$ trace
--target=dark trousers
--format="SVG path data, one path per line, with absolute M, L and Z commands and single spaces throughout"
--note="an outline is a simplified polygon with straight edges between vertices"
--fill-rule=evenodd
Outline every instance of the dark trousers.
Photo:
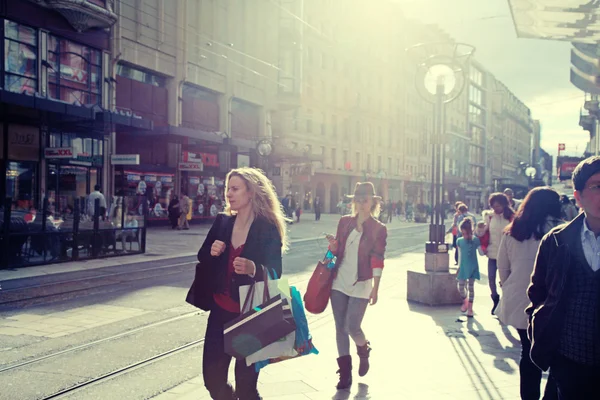
M 318 210 L 315 210 L 315 220 L 318 221 L 319 221 L 321 216 L 321 212 L 320 209 L 316 209 Z
M 457 235 L 453 235 L 453 240 L 452 245 L 454 249 L 455 249 L 454 254 L 455 263 L 458 264 L 458 255 L 457 240 Z
M 257 388 L 258 374 L 255 370 L 254 366 L 247 367 L 244 359 L 236 359 L 235 370 L 235 376 L 236 388 L 235 395 L 238 397 L 233 397 L 233 390 L 231 386 L 228 382 L 228 370 L 232 357 L 224 352 L 224 339 L 223 330 L 224 324 L 238 316 L 237 314 L 226 311 L 215 305 L 209 316 L 205 338 L 203 357 L 203 375 L 205 386 L 209 392 L 212 399 L 219 400 L 229 400 L 233 399 L 246 400 L 261 400 Z
M 557 355 L 550 365 L 550 375 L 555 381 L 558 391 L 558 400 L 575 400 L 594 399 L 598 398 L 598 384 L 600 380 L 600 367 L 593 367 L 579 364 L 560 355 Z
M 523 329 L 517 329 L 522 344 L 521 358 L 519 363 L 520 379 L 520 394 L 522 400 L 540 400 L 540 385 L 542 376 L 542 372 L 531 360 L 530 355 L 531 343 L 527 335 L 527 330 Z M 544 392 L 543 400 L 557 400 L 558 398 L 557 389 L 552 377 L 549 377 Z
M 488 258 L 488 282 L 492 296 L 498 296 L 497 285 L 496 281 L 497 277 L 497 260 L 495 259 Z

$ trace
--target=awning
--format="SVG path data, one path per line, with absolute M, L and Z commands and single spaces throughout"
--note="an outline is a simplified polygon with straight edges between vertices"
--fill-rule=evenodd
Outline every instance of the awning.
M 87 120 L 94 120 L 95 116 L 95 111 L 90 107 L 74 105 L 62 101 L 31 95 L 0 90 L 0 102 L 17 106 L 55 114 L 57 114 L 74 117 Z
M 223 138 L 213 132 L 208 132 L 200 130 L 182 127 L 177 127 L 169 125 L 165 127 L 158 127 L 154 128 L 153 133 L 155 134 L 170 135 L 174 135 L 188 137 L 194 139 L 207 141 L 219 144 L 223 144 Z
M 97 122 L 107 124 L 109 124 L 121 127 L 130 128 L 141 130 L 153 130 L 153 121 L 139 117 L 133 116 L 124 115 L 118 112 L 114 112 L 103 110 L 96 113 L 95 117 Z
M 590 43 L 596 43 L 600 41 L 600 21 L 597 14 L 600 0 L 566 0 L 559 2 L 555 0 L 509 0 L 509 4 L 518 37 Z

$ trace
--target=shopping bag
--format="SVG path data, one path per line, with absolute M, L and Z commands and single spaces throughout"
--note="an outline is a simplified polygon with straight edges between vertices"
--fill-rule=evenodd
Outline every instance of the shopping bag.
M 299 291 L 294 286 L 290 287 L 290 291 L 292 302 L 292 311 L 296 325 L 295 340 L 294 349 L 296 354 L 292 356 L 282 355 L 278 357 L 267 359 L 254 363 L 255 369 L 256 372 L 268 365 L 306 355 L 311 354 L 319 354 L 319 352 L 313 344 L 312 341 L 312 337 L 309 331 L 308 324 L 302 301 L 302 297 Z
M 295 348 L 296 336 L 296 332 L 293 332 L 288 335 L 250 355 L 246 359 L 247 367 L 259 361 L 279 357 L 292 357 L 297 355 Z M 276 294 L 280 295 L 288 301 L 288 304 L 291 303 L 290 288 L 287 279 L 273 280 L 269 279 L 268 284 L 268 289 L 270 294 Z M 264 282 L 256 282 L 254 294 L 250 300 L 252 307 L 259 305 L 262 300 L 261 294 L 264 289 Z M 241 286 L 239 289 L 240 297 L 245 299 L 251 286 Z M 293 309 L 289 308 L 291 312 L 293 318 Z M 247 310 L 241 310 L 242 312 Z
M 329 250 L 322 261 L 319 261 L 308 283 L 307 289 L 304 298 L 305 306 L 307 311 L 314 314 L 321 314 L 327 307 L 331 293 L 334 275 L 335 263 L 335 257 Z
M 294 332 L 296 328 L 288 299 L 282 297 L 281 294 L 271 297 L 269 292 L 268 275 L 265 274 L 262 287 L 262 302 L 254 307 L 250 307 L 257 285 L 256 283 L 251 285 L 244 299 L 242 308 L 243 312 L 240 316 L 225 324 L 224 329 L 224 345 L 226 353 L 237 358 L 245 358 L 267 346 Z
M 224 329 L 224 342 L 225 352 L 230 355 L 237 358 L 245 358 L 269 345 L 294 332 L 296 328 L 288 301 L 277 295 L 261 305 L 225 324 Z
M 240 312 L 243 313 L 248 311 L 252 308 L 259 306 L 264 302 L 263 296 L 265 285 L 264 281 L 260 281 L 255 283 L 252 285 L 239 286 L 239 299 L 246 299 L 252 287 L 254 285 L 254 289 L 248 303 L 245 307 L 240 303 Z M 267 284 L 267 289 L 270 296 L 280 295 L 290 303 L 290 291 L 288 281 L 287 279 L 268 279 Z

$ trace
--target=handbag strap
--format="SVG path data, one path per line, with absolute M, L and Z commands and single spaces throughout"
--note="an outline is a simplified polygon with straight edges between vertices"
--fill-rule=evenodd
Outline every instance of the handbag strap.
M 255 286 L 255 284 L 252 284 L 246 295 L 243 305 L 242 310 L 241 308 L 241 313 L 245 313 L 248 309 L 249 304 L 251 300 L 254 296 Z
M 263 296 L 263 303 L 265 303 L 271 299 L 271 298 L 268 286 L 269 277 L 269 273 L 267 269 L 265 268 L 264 267 L 263 276 L 264 287 Z

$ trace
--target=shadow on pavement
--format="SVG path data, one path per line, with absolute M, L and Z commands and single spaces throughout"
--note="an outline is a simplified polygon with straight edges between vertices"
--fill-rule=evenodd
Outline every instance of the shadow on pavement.
M 519 372 L 507 360 L 513 360 L 518 364 L 520 349 L 520 341 L 516 340 L 507 327 L 502 327 L 499 321 L 483 315 L 483 311 L 479 318 L 486 323 L 500 324 L 500 329 L 514 347 L 503 347 L 498 337 L 496 331 L 487 329 L 478 318 L 477 313 L 473 319 L 463 315 L 457 318 L 457 306 L 446 306 L 430 307 L 422 304 L 408 303 L 410 311 L 430 316 L 448 339 L 464 370 L 465 375 L 469 378 L 472 387 L 477 388 L 486 394 L 488 398 L 501 400 L 506 398 L 494 383 L 498 375 L 489 373 L 486 369 L 486 360 L 480 358 L 482 352 L 494 357 L 493 364 L 495 369 L 511 375 Z M 481 348 L 477 349 L 472 346 L 473 342 L 470 338 L 475 338 Z

